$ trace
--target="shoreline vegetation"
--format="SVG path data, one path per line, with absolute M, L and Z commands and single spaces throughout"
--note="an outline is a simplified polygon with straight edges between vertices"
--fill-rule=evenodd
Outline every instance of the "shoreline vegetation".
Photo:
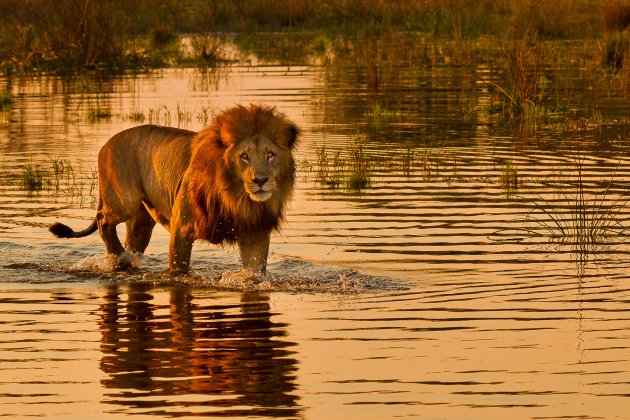
M 369 146 L 381 127 L 402 120 L 400 89 L 446 67 L 462 92 L 457 103 L 464 117 L 484 123 L 498 117 L 506 126 L 515 119 L 514 130 L 545 127 L 568 137 L 581 130 L 602 130 L 608 125 L 625 132 L 618 141 L 625 144 L 629 140 L 630 120 L 626 117 L 610 116 L 594 102 L 580 103 L 561 79 L 567 73 L 596 87 L 617 91 L 627 99 L 630 62 L 630 0 L 560 0 L 549 2 L 534 0 L 238 0 L 139 0 L 133 3 L 120 0 L 0 0 L 0 83 L 0 117 L 8 115 L 20 98 L 11 87 L 13 78 L 55 75 L 68 80 L 73 90 L 97 95 L 84 110 L 65 117 L 95 124 L 112 120 L 180 126 L 196 121 L 205 127 L 213 118 L 213 108 L 188 109 L 178 103 L 175 109 L 162 104 L 116 113 L 108 101 L 98 101 L 101 79 L 171 67 L 190 67 L 214 71 L 234 63 L 260 62 L 287 65 L 315 64 L 323 67 L 324 76 L 359 88 L 365 93 L 357 103 L 367 123 L 355 133 L 344 133 L 341 147 L 322 143 L 310 156 L 299 161 L 300 174 L 332 194 L 359 195 L 379 185 L 381 174 L 395 172 L 400 179 L 415 177 L 426 183 L 473 183 L 502 193 L 508 202 L 524 201 L 529 209 L 526 219 L 538 230 L 555 237 L 572 236 L 585 243 L 609 234 L 626 235 L 626 229 L 619 219 L 619 209 L 627 204 L 627 188 L 619 189 L 616 169 L 603 188 L 588 190 L 582 180 L 583 160 L 559 169 L 563 176 L 530 174 L 510 157 L 498 157 L 481 177 L 466 171 L 466 166 L 485 168 L 489 163 L 467 162 L 445 139 L 423 138 L 416 144 L 404 143 L 390 155 Z M 96 172 L 75 170 L 71 162 L 49 157 L 50 165 L 25 164 L 20 168 L 0 168 L 0 186 L 16 186 L 25 191 L 64 195 L 93 205 L 98 182 Z M 537 194 L 536 185 L 549 184 L 560 199 Z M 569 142 L 579 149 L 581 141 Z
M 121 72 L 179 65 L 197 65 L 212 66 L 223 61 L 221 46 L 227 36 L 235 37 L 238 48 L 245 51 L 260 42 L 258 35 L 272 33 L 279 52 L 285 48 L 321 55 L 334 48 L 337 54 L 352 47 L 353 42 L 378 48 L 379 40 L 395 37 L 423 38 L 438 43 L 442 41 L 471 41 L 486 38 L 500 45 L 509 40 L 528 43 L 532 40 L 591 40 L 599 45 L 600 64 L 611 73 L 619 73 L 624 67 L 629 44 L 630 2 L 626 0 L 558 0 L 550 3 L 533 0 L 402 0 L 394 2 L 379 0 L 344 0 L 326 1 L 304 0 L 218 0 L 210 2 L 202 0 L 140 0 L 136 1 L 52 0 L 0 0 L 0 70 L 5 73 L 47 73 L 70 74 L 93 71 Z M 417 53 L 418 60 L 430 61 L 426 51 Z M 518 61 L 521 57 L 512 55 L 509 59 Z M 183 37 L 190 41 L 182 45 Z

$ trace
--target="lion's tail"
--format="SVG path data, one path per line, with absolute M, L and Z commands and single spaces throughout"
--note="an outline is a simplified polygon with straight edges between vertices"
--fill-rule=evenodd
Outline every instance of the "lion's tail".
M 97 218 L 95 217 L 90 225 L 86 228 L 78 232 L 74 230 L 68 226 L 59 222 L 55 223 L 49 227 L 49 231 L 59 238 L 78 238 L 87 236 L 95 232 L 98 228 Z M 102 209 L 102 203 L 99 197 L 98 210 Z
M 95 232 L 98 228 L 97 220 L 94 218 L 91 224 L 85 229 L 77 232 L 68 226 L 59 222 L 55 223 L 49 227 L 49 231 L 59 238 L 75 238 L 84 237 L 89 235 Z

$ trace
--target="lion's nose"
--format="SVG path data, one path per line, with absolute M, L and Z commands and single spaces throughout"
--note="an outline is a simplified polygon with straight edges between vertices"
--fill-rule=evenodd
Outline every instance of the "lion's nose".
M 265 183 L 269 180 L 269 177 L 266 177 L 262 178 L 254 178 L 253 181 L 255 183 L 262 188 Z

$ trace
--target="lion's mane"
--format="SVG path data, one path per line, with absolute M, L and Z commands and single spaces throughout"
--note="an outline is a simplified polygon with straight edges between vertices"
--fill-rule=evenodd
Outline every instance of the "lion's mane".
M 284 219 L 285 208 L 293 194 L 293 188 L 295 176 L 295 162 L 291 153 L 295 147 L 298 134 L 298 130 L 273 108 L 260 106 L 238 106 L 218 116 L 211 127 L 199 133 L 194 140 L 187 192 L 194 216 L 194 235 L 196 239 L 206 240 L 215 244 L 226 242 L 233 243 L 239 235 L 249 231 L 270 230 L 277 230 Z M 276 181 L 277 188 L 272 197 L 263 203 L 250 200 L 238 175 L 233 153 L 237 144 L 261 133 L 268 133 L 268 141 L 274 141 L 278 148 Z

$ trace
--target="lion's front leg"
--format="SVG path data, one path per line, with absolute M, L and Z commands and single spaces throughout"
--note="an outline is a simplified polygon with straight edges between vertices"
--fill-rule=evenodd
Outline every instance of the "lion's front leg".
M 190 269 L 190 263 L 193 240 L 189 235 L 178 235 L 176 231 L 171 232 L 169 251 L 169 269 L 173 274 L 188 273 Z
M 238 236 L 237 240 L 239 248 L 241 260 L 244 268 L 252 271 L 256 273 L 260 273 L 265 274 L 270 241 L 270 236 L 271 232 L 267 230 L 243 233 Z

